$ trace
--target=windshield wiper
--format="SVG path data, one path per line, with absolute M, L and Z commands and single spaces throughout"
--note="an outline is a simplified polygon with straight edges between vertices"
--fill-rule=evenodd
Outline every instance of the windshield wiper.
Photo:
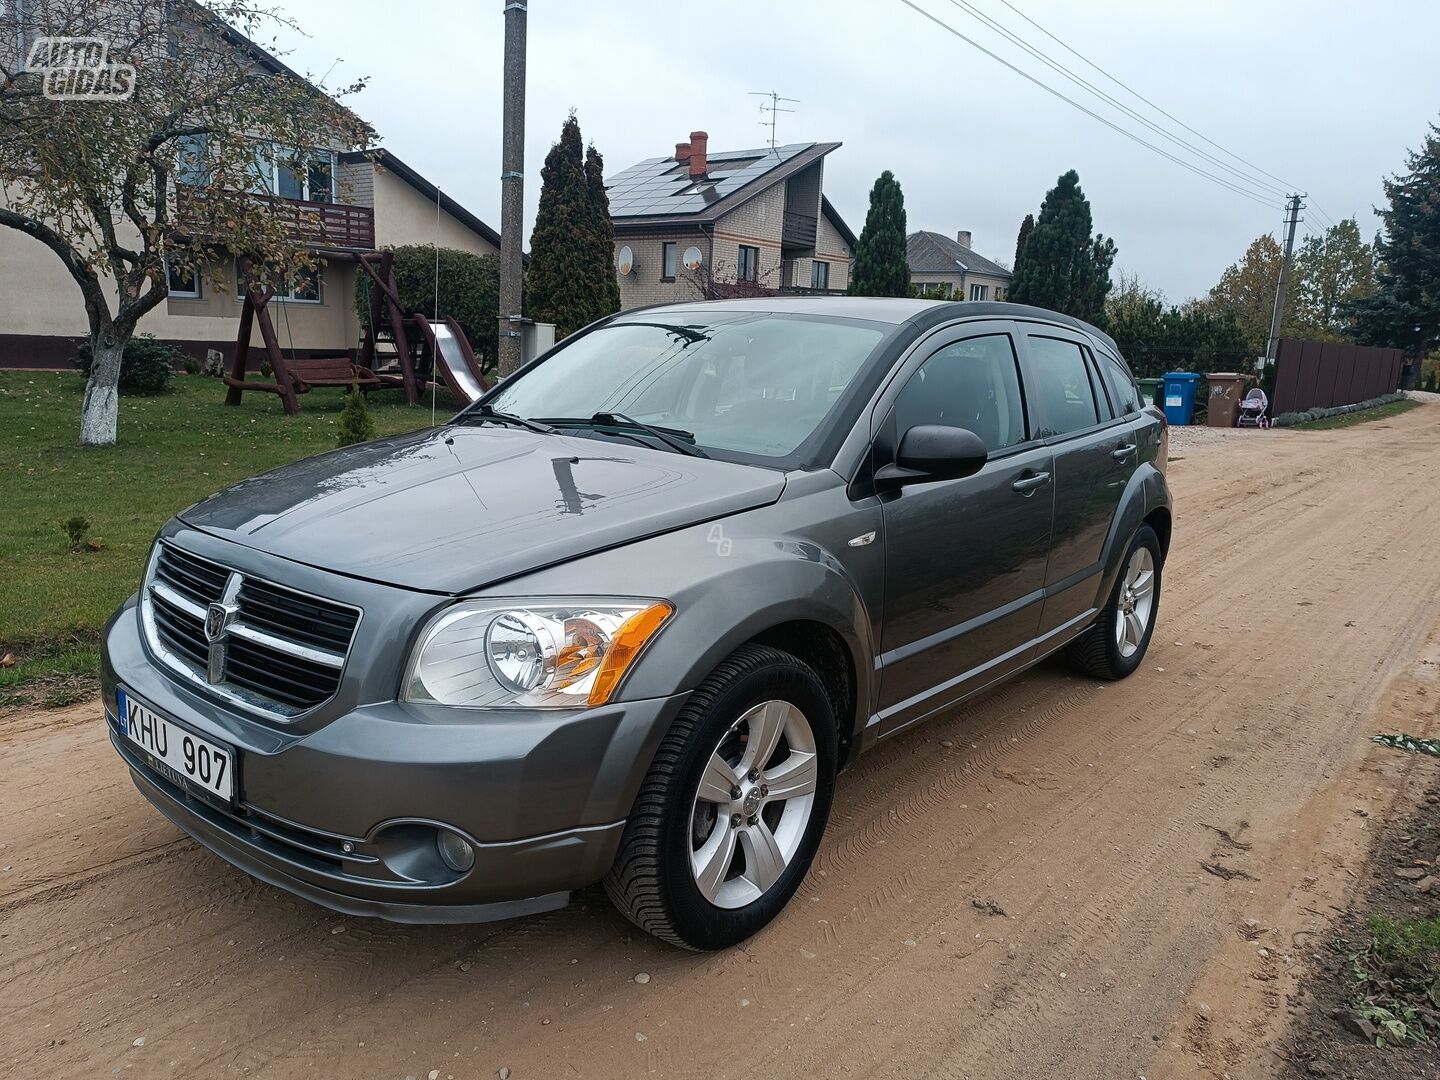
M 676 428 L 661 427 L 636 420 L 622 413 L 611 411 L 601 411 L 588 418 L 547 418 L 547 422 L 560 426 L 581 426 L 619 428 L 633 428 L 654 438 L 677 452 L 690 456 L 708 458 L 708 454 L 692 442 L 695 438 L 693 433 Z
M 524 428 L 541 434 L 555 434 L 555 429 L 544 424 L 510 413 L 497 410 L 487 404 L 481 404 L 472 411 L 468 411 L 457 417 L 457 421 L 466 422 L 473 420 L 481 422 L 488 421 L 503 423 Z

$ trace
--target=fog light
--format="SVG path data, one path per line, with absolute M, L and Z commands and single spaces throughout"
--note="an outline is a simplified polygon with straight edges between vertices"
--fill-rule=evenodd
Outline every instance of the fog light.
M 473 846 L 461 836 L 451 831 L 442 829 L 437 832 L 436 846 L 440 857 L 451 870 L 457 873 L 465 873 L 473 867 L 475 859 L 475 852 Z

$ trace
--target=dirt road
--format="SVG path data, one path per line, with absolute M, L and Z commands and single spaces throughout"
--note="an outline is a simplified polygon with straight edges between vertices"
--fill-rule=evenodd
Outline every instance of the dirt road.
M 1381 814 L 1415 761 L 1367 742 L 1381 728 L 1436 735 L 1440 646 L 1432 635 L 1440 609 L 1440 406 L 1427 406 L 1388 421 L 1327 433 L 1250 432 L 1174 448 L 1177 539 L 1166 572 L 1159 628 L 1143 671 L 1121 685 L 1084 681 L 1051 664 L 880 749 L 841 780 L 830 828 L 810 878 L 779 922 L 743 948 L 717 955 L 684 954 L 647 939 L 613 914 L 598 891 L 547 917 L 480 927 L 413 928 L 336 916 L 250 880 L 183 838 L 141 800 L 107 743 L 94 707 L 0 719 L 0 1075 L 11 1077 L 472 1077 L 661 1076 L 1133 1077 L 1275 1075 L 1288 991 L 1327 909 L 1361 867 L 1368 817 Z

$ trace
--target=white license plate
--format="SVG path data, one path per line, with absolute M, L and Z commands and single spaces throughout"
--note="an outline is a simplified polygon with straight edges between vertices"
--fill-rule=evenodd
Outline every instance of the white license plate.
M 172 780 L 183 780 L 226 801 L 232 801 L 234 788 L 234 764 L 232 750 L 202 738 L 163 717 L 136 701 L 121 687 L 117 692 L 121 731 L 128 741 L 143 751 L 152 766 L 163 765 L 158 771 Z

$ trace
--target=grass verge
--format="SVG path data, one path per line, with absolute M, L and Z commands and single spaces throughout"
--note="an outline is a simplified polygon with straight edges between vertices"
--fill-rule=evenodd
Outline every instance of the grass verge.
M 248 393 L 239 407 L 224 407 L 225 386 L 217 379 L 177 375 L 173 392 L 152 398 L 123 397 L 120 404 L 119 443 L 104 449 L 78 446 L 78 426 L 84 382 L 77 372 L 0 371 L 0 488 L 5 494 L 0 522 L 0 660 L 10 653 L 13 666 L 0 666 L 0 706 L 31 703 L 62 704 L 93 689 L 100 630 L 106 618 L 136 587 L 155 532 L 170 516 L 197 500 L 240 479 L 334 447 L 345 391 L 320 389 L 303 397 L 301 415 L 286 418 L 275 394 Z M 369 402 L 379 436 L 430 425 L 430 407 L 408 407 L 400 390 L 371 393 Z M 89 519 L 91 548 L 75 552 L 61 524 L 75 515 Z M 449 417 L 450 405 L 444 400 L 439 417 Z
M 1367 920 L 1368 940 L 1363 948 L 1351 951 L 1349 943 L 1337 938 L 1335 948 L 1346 951 L 1351 965 L 1353 984 L 1350 1005 L 1356 1017 L 1371 1024 L 1377 1046 L 1410 1042 L 1429 1045 L 1440 1032 L 1440 915 L 1404 917 L 1376 913 Z
M 1330 430 L 1388 418 L 1411 410 L 1420 406 L 1420 402 L 1409 400 L 1403 400 L 1388 403 L 1371 408 L 1291 425 L 1291 430 Z

